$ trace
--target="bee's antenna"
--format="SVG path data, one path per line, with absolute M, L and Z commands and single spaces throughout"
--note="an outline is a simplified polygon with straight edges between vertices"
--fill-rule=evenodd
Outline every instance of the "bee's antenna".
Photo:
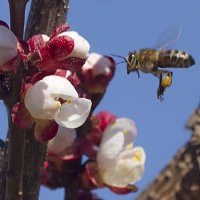
M 110 55 L 112 56 L 121 58 L 125 61 L 121 62 L 117 63 L 117 64 L 125 62 L 126 62 L 128 66 L 129 64 L 126 58 L 122 56 L 113 54 Z

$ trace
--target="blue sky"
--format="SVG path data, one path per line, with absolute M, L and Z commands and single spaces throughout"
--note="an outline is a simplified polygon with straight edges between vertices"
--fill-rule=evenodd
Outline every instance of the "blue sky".
M 107 55 L 112 54 L 116 54 L 126 56 L 128 52 L 142 48 L 154 46 L 156 41 L 160 38 L 164 31 L 175 24 L 182 26 L 182 34 L 179 40 L 172 48 L 186 51 L 190 53 L 196 61 L 196 65 L 188 69 L 173 69 L 173 83 L 171 87 L 167 89 L 162 103 L 157 99 L 156 94 L 158 80 L 150 74 L 141 74 L 141 79 L 137 79 L 137 74 L 126 75 L 126 64 L 118 64 L 115 76 L 111 83 L 103 100 L 95 112 L 103 110 L 110 111 L 121 117 L 125 117 L 132 118 L 136 123 L 138 131 L 138 135 L 136 143 L 137 146 L 143 146 L 147 155 L 146 168 L 144 178 L 136 184 L 141 191 L 163 168 L 169 161 L 180 147 L 184 145 L 190 136 L 190 132 L 184 128 L 188 118 L 199 103 L 200 97 L 199 87 L 200 83 L 199 58 L 200 60 L 200 14 L 199 10 L 200 4 L 200 0 L 169 0 L 167 1 L 161 0 L 71 0 L 68 16 L 68 22 L 72 30 L 76 30 L 90 42 L 91 48 L 91 52 L 96 52 Z M 51 191 L 43 187 L 40 196 L 40 200 L 48 199 L 50 200 L 59 199 L 63 199 L 63 190 Z M 116 199 L 131 200 L 139 193 L 123 196 L 119 196 L 111 193 L 108 189 L 98 191 L 99 196 L 106 200 L 113 198 Z M 6 1 L 0 0 L 1 7 L 0 18 L 9 23 L 8 12 Z M 1 103 L 0 112 L 2 113 L 1 120 L 0 133 L 7 131 L 6 125 L 5 109 Z M 115 60 L 120 61 L 120 59 Z

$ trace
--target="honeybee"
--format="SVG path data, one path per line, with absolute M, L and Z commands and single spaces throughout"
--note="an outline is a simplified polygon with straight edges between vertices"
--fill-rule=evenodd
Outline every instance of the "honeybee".
M 164 42 L 162 42 L 158 49 L 154 48 L 149 48 L 141 49 L 136 51 L 130 52 L 126 58 L 116 55 L 111 55 L 123 58 L 127 65 L 127 74 L 130 74 L 131 72 L 135 72 L 139 75 L 137 76 L 140 77 L 140 75 L 139 71 L 142 71 L 144 73 L 150 73 L 159 78 L 159 83 L 157 91 L 157 95 L 158 99 L 163 100 L 163 96 L 165 89 L 171 85 L 172 83 L 172 78 L 173 72 L 163 69 L 158 69 L 161 68 L 186 68 L 190 67 L 195 64 L 195 62 L 192 56 L 188 53 L 184 51 L 178 50 L 163 50 L 162 48 L 167 46 L 167 44 L 170 44 L 174 42 L 178 39 L 180 35 L 180 33 L 178 32 L 179 35 L 171 36 Z

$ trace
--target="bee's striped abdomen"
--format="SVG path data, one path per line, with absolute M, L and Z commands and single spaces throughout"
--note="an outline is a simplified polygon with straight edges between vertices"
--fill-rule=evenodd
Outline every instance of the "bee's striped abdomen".
M 187 68 L 195 64 L 195 62 L 191 55 L 183 51 L 177 50 L 163 50 L 159 52 L 158 65 L 158 67 L 165 68 L 171 67 L 176 68 Z

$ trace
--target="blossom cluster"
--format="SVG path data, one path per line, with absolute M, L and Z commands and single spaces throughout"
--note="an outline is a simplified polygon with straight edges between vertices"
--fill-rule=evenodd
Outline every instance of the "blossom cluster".
M 43 184 L 51 188 L 54 188 L 63 186 L 66 180 L 69 179 L 69 174 L 73 177 L 78 174 L 78 179 L 82 190 L 90 190 L 98 188 L 107 187 L 113 192 L 117 194 L 126 194 L 132 192 L 137 192 L 137 187 L 133 184 L 141 179 L 144 173 L 144 167 L 146 156 L 142 147 L 134 147 L 134 144 L 137 132 L 135 124 L 133 121 L 127 118 L 117 118 L 112 113 L 106 112 L 100 112 L 90 117 L 91 125 L 87 135 L 85 138 L 79 138 L 75 136 L 75 132 L 71 133 L 69 129 L 65 137 L 61 133 L 56 135 L 57 136 L 48 142 L 48 152 L 47 161 L 44 165 L 44 171 L 41 179 Z M 88 158 L 83 165 L 82 170 L 76 169 L 70 170 L 70 165 L 79 161 L 81 155 L 85 155 Z
M 75 176 L 80 182 L 80 186 L 82 190 L 89 190 L 102 187 L 107 187 L 112 191 L 119 194 L 124 194 L 130 192 L 137 191 L 136 185 L 132 185 L 143 176 L 145 159 L 145 153 L 142 147 L 133 147 L 136 135 L 136 126 L 132 120 L 125 118 L 118 118 L 111 113 L 107 112 L 93 113 L 104 94 L 115 73 L 115 63 L 111 56 L 105 56 L 95 53 L 90 53 L 90 44 L 85 38 L 75 31 L 69 31 L 69 26 L 65 24 L 59 26 L 53 30 L 50 36 L 42 34 L 34 35 L 26 41 L 21 41 L 14 35 L 5 22 L 0 21 L 0 75 L 5 77 L 9 74 L 18 75 L 22 77 L 20 97 L 19 101 L 12 107 L 12 122 L 17 126 L 23 129 L 34 128 L 35 139 L 39 142 L 48 142 L 47 156 L 41 176 L 41 183 L 49 187 L 54 188 L 64 186 L 69 178 Z M 87 158 L 87 162 L 82 163 L 82 168 L 75 168 L 77 162 L 78 164 L 84 154 Z M 84 125 L 88 127 L 82 130 L 82 136 L 78 135 L 81 129 L 76 129 Z M 82 191 L 80 195 L 85 196 L 89 195 Z M 6 93 L 11 89 L 8 87 Z

